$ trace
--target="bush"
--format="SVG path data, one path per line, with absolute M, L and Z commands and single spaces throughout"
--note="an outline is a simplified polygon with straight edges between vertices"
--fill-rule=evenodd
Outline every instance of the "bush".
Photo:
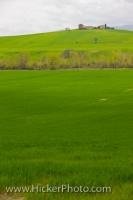
M 20 54 L 18 59 L 17 68 L 20 69 L 25 70 L 23 69 L 28 69 L 28 56 L 25 54 Z
M 73 51 L 68 49 L 69 50 L 64 50 L 64 53 L 63 51 L 62 57 L 65 59 L 70 59 L 72 57 Z

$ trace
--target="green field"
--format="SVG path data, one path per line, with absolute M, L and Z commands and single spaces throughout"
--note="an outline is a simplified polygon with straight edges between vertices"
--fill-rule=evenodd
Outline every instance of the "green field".
M 18 186 L 36 184 L 63 184 L 68 183 L 74 185 L 94 185 L 98 186 L 105 185 L 112 187 L 112 194 L 99 194 L 95 195 L 91 194 L 69 194 L 71 195 L 64 194 L 60 195 L 52 194 L 25 194 L 26 200 L 56 200 L 78 200 L 129 200 L 133 199 L 133 70 L 82 70 L 78 71 L 74 70 L 66 71 L 58 71 L 1 71 L 0 74 L 0 179 L 1 193 L 4 193 L 5 186 Z M 21 42 L 16 44 L 18 50 L 21 46 Z M 6 42 L 9 38 L 2 40 Z M 22 37 L 23 42 L 26 37 Z M 13 45 L 10 42 L 9 46 Z M 130 35 L 131 33 L 124 33 Z
M 21 69 L 25 68 L 34 69 L 66 68 L 91 67 L 115 67 L 113 68 L 122 67 L 133 67 L 133 31 L 107 30 L 72 30 L 70 31 L 65 31 L 55 32 L 40 34 L 20 36 L 0 37 L 0 68 L 3 69 Z

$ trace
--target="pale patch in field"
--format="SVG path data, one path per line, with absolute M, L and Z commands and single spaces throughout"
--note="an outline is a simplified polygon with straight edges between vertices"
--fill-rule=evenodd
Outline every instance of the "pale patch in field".
M 133 88 L 130 88 L 126 90 L 128 92 L 133 91 Z
M 0 196 L 0 200 L 25 200 L 24 197 L 10 196 L 6 194 L 1 194 Z
M 104 102 L 108 100 L 107 98 L 103 98 L 99 99 L 99 101 Z

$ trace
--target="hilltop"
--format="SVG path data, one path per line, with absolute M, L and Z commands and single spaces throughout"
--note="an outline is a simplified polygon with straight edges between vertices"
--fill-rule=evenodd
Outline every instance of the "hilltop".
M 64 31 L 45 33 L 29 35 L 0 37 L 0 64 L 1 68 L 10 67 L 24 67 L 28 66 L 31 67 L 36 66 L 40 68 L 44 67 L 56 66 L 65 66 L 74 65 L 73 68 L 77 65 L 91 66 L 92 65 L 103 65 L 112 64 L 113 66 L 117 64 L 122 66 L 123 65 L 127 66 L 132 65 L 133 53 L 133 32 L 129 31 L 115 30 L 72 30 L 70 31 Z M 72 64 L 78 59 L 79 60 L 78 64 L 77 64 Z M 125 59 L 121 65 L 118 60 L 122 60 Z M 74 60 L 71 62 L 69 61 Z

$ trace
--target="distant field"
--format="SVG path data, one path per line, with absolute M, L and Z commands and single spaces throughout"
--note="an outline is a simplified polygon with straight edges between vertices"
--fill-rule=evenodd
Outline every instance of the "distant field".
M 22 36 L 6 37 L 0 37 L 0 69 L 12 68 L 21 69 L 25 68 L 36 69 L 74 68 L 83 67 L 111 67 L 115 68 L 120 67 L 133 67 L 133 31 L 103 30 L 74 30 L 70 31 L 64 31 L 48 33 L 31 35 Z
M 81 194 L 74 195 L 36 194 L 25 195 L 26 200 L 56 200 L 77 200 L 131 200 L 133 197 L 133 161 L 132 157 L 133 153 L 133 70 L 97 70 L 93 71 L 81 70 L 79 71 L 1 71 L 0 74 L 0 180 L 1 192 L 4 192 L 5 186 L 12 185 L 18 186 L 36 184 L 63 184 L 68 183 L 74 185 L 94 185 L 99 186 L 103 185 L 112 186 L 112 194 L 104 194 L 95 195 L 89 194 L 85 195 Z

